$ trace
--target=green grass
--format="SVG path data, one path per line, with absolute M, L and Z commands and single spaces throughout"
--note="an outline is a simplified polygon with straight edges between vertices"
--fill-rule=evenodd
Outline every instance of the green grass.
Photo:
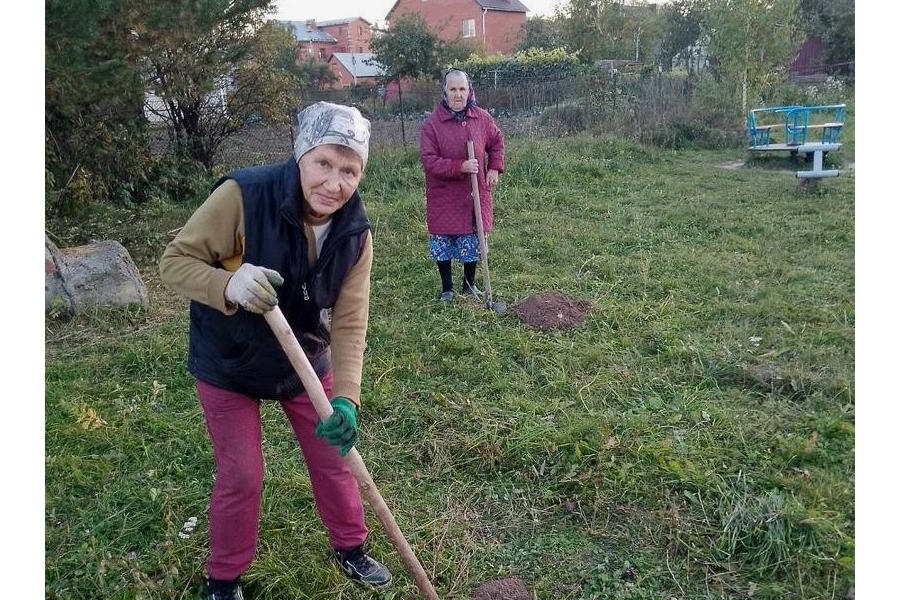
M 789 164 L 724 165 L 747 159 L 745 151 L 660 151 L 587 135 L 560 139 L 509 138 L 507 170 L 496 193 L 490 264 L 494 296 L 512 306 L 535 293 L 557 289 L 594 305 L 585 321 L 572 329 L 538 332 L 523 325 L 513 309 L 500 316 L 473 303 L 437 304 L 437 272 L 426 253 L 421 171 L 415 149 L 374 149 L 362 188 L 373 225 L 376 250 L 359 450 L 392 512 L 442 598 L 469 598 L 480 582 L 519 575 L 539 599 L 841 599 L 854 584 L 854 177 L 849 170 L 811 190 L 800 188 Z M 82 234 L 124 240 L 151 291 L 150 311 L 99 310 L 67 322 L 48 321 L 46 340 L 46 598 L 195 598 L 201 580 L 206 546 L 206 506 L 214 465 L 191 379 L 185 369 L 187 303 L 162 288 L 154 264 L 169 236 L 194 206 L 158 204 L 117 219 L 101 214 Z M 266 475 L 259 556 L 246 575 L 248 598 L 376 598 L 349 584 L 326 562 L 326 535 L 317 521 L 302 460 L 278 407 L 265 405 Z M 395 573 L 396 583 L 381 599 L 414 598 L 416 587 L 371 513 L 372 546 Z M 828 157 L 838 165 L 852 163 L 852 144 Z

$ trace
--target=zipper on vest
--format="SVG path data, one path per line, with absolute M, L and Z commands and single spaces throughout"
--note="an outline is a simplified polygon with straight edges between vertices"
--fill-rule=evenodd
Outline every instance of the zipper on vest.
M 307 283 L 303 281 L 302 285 L 302 289 L 303 297 L 304 301 L 309 301 L 310 299 L 307 288 Z

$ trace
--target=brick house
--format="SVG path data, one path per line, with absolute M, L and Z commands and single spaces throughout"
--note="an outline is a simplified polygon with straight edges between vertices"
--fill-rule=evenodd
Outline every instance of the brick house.
M 484 49 L 488 54 L 513 54 L 526 20 L 527 7 L 518 0 L 396 0 L 386 17 L 388 24 L 402 15 L 410 13 L 418 13 L 429 27 L 441 40 L 450 41 L 458 38 L 464 41 L 468 40 Z
M 380 66 L 369 64 L 374 55 L 370 53 L 352 53 L 334 52 L 328 62 L 333 73 L 337 76 L 337 81 L 331 86 L 338 88 L 348 88 L 358 85 L 374 87 L 378 82 L 378 77 L 385 73 Z
M 371 53 L 372 24 L 360 17 L 353 17 L 342 19 L 316 22 L 317 29 L 334 37 L 338 41 L 333 52 L 350 53 Z
M 338 40 L 333 36 L 317 27 L 314 19 L 305 21 L 281 21 L 283 25 L 287 26 L 297 41 L 296 53 L 297 61 L 301 63 L 311 59 L 326 62 L 337 48 Z
M 366 53 L 371 51 L 370 45 L 372 34 L 372 25 L 360 16 L 343 19 L 318 22 L 314 19 L 302 21 L 281 21 L 289 30 L 297 41 L 297 61 L 302 62 L 311 59 L 328 62 L 333 54 L 337 52 L 348 53 Z

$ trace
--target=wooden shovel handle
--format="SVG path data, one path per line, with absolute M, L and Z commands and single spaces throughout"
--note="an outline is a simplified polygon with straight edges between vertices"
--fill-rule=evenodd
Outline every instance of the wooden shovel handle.
M 490 280 L 490 274 L 488 264 L 488 247 L 483 225 L 481 209 L 480 193 L 478 183 L 477 173 L 470 173 L 471 183 L 477 234 L 482 265 L 482 276 L 484 283 L 486 297 L 488 305 L 492 304 L 492 290 Z M 469 159 L 475 158 L 474 145 L 472 140 L 467 140 L 467 155 Z
M 429 600 L 440 600 L 420 563 L 409 545 L 377 488 L 357 449 L 353 446 L 345 457 L 363 495 L 368 502 L 424 597 Z M 320 418 L 324 421 L 333 413 L 333 409 L 321 383 L 280 308 L 276 306 L 273 310 L 264 313 L 265 318 L 299 376 Z

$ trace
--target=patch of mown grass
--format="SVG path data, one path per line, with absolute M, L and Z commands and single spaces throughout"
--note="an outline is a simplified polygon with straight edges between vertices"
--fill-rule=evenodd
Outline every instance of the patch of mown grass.
M 854 583 L 854 248 L 852 175 L 829 180 L 813 193 L 799 189 L 790 171 L 725 168 L 740 152 L 654 150 L 611 139 L 580 136 L 561 139 L 508 139 L 506 170 L 495 193 L 495 230 L 490 236 L 493 295 L 511 306 L 537 292 L 559 290 L 593 304 L 584 322 L 568 330 L 535 331 L 526 327 L 512 310 L 501 316 L 472 301 L 439 305 L 437 272 L 428 256 L 418 155 L 410 148 L 375 151 L 362 186 L 375 239 L 371 316 L 364 376 L 360 452 L 399 524 L 443 598 L 467 598 L 483 580 L 519 575 L 539 598 L 842 598 Z M 150 312 L 97 311 L 66 322 L 48 321 L 46 340 L 46 597 L 195 598 L 206 552 L 206 506 L 214 466 L 191 379 L 185 369 L 187 302 L 171 296 L 158 282 L 155 262 L 185 208 L 173 205 L 173 216 L 153 205 L 154 219 L 128 219 L 126 238 L 151 290 Z M 266 476 L 259 556 L 246 576 L 248 598 L 367 598 L 328 565 L 326 537 L 316 517 L 302 459 L 278 406 L 264 405 Z M 397 583 L 381 598 L 410 598 L 415 586 L 371 514 L 372 546 L 395 573 Z M 115 237 L 116 224 L 107 222 L 97 229 Z

